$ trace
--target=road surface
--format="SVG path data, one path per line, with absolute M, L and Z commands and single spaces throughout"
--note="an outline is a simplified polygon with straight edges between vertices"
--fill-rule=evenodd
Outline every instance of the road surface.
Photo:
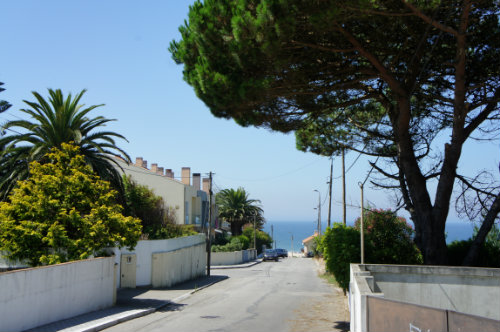
M 246 331 L 250 332 L 261 331 L 311 331 L 348 331 L 348 315 L 346 299 L 341 290 L 332 286 L 318 276 L 318 263 L 312 258 L 286 258 L 276 262 L 272 261 L 264 262 L 248 268 L 219 270 L 212 270 L 211 275 L 225 275 L 229 278 L 194 294 L 180 303 L 172 304 L 153 314 L 126 322 L 104 330 L 108 332 L 124 332 L 141 331 L 148 332 L 171 331 Z

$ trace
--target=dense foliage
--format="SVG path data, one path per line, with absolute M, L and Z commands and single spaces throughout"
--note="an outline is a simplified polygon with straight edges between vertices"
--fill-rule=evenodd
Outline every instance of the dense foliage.
M 333 273 L 338 284 L 343 290 L 345 295 L 349 287 L 350 273 L 350 263 L 360 263 L 360 235 L 359 231 L 352 227 L 347 227 L 340 223 L 334 223 L 333 228 L 327 228 L 322 238 L 323 256 L 325 260 L 327 271 Z
M 176 62 L 184 65 L 184 78 L 216 117 L 231 118 L 243 126 L 261 126 L 284 132 L 297 130 L 297 141 L 299 149 L 330 156 L 345 148 L 378 158 L 375 167 L 383 179 L 376 184 L 387 189 L 397 189 L 400 206 L 408 211 L 415 226 L 415 240 L 427 264 L 446 264 L 445 226 L 456 182 L 465 198 L 457 202 L 457 207 L 469 214 L 485 208 L 482 231 L 478 233 L 474 248 L 484 242 L 484 237 L 500 212 L 500 195 L 497 175 L 494 183 L 480 180 L 476 174 L 460 173 L 459 163 L 464 144 L 479 134 L 482 139 L 495 139 L 499 129 L 500 68 L 497 64 L 500 53 L 500 0 L 468 1 L 409 1 L 379 0 L 367 1 L 335 0 L 331 1 L 207 0 L 195 2 L 190 8 L 188 20 L 180 27 L 181 39 L 171 43 L 170 50 Z M 445 144 L 434 140 L 440 137 L 450 137 Z M 471 260 L 476 256 L 471 249 Z
M 253 240 L 254 232 L 253 227 L 245 227 L 243 230 L 242 235 L 236 236 L 227 236 L 227 235 L 219 237 L 215 242 L 216 244 L 212 245 L 212 252 L 227 252 L 243 250 L 253 248 Z M 272 245 L 272 240 L 271 236 L 267 233 L 263 231 L 257 229 L 255 234 L 256 236 L 256 247 L 258 255 L 262 252 L 263 245 L 264 246 L 269 249 Z
M 176 221 L 177 219 L 175 211 L 172 207 L 166 205 L 162 197 L 156 195 L 149 187 L 136 183 L 131 177 L 123 176 L 125 208 L 124 209 L 124 215 L 132 216 L 141 220 L 143 236 L 140 236 L 144 239 L 165 239 L 177 237 L 186 236 L 197 234 L 193 225 L 179 225 Z
M 222 190 L 216 194 L 216 200 L 219 216 L 230 223 L 232 235 L 241 235 L 243 225 L 253 222 L 255 217 L 258 225 L 262 225 L 264 221 L 262 208 L 259 206 L 260 202 L 259 200 L 249 198 L 249 193 L 246 192 L 245 189 L 240 187 L 236 190 L 232 189 L 226 189 Z
M 10 129 L 5 137 L 0 139 L 0 146 L 4 147 L 0 162 L 0 194 L 4 199 L 16 183 L 27 178 L 29 169 L 28 164 L 33 161 L 43 161 L 44 156 L 53 148 L 61 148 L 61 144 L 72 142 L 80 148 L 80 154 L 84 156 L 84 159 L 103 180 L 110 181 L 113 187 L 122 195 L 121 177 L 117 169 L 118 165 L 114 159 L 114 155 L 119 156 L 130 162 L 129 156 L 116 145 L 115 138 L 125 139 L 122 135 L 109 131 L 98 131 L 112 120 L 100 116 L 93 118 L 87 117 L 90 112 L 101 105 L 96 105 L 85 108 L 83 104 L 79 104 L 85 89 L 73 98 L 70 93 L 66 98 L 60 89 L 56 90 L 49 89 L 49 100 L 45 100 L 39 93 L 33 92 L 37 102 L 23 101 L 31 108 L 19 110 L 33 120 L 12 120 L 2 125 L 6 129 Z
M 386 264 L 422 264 L 423 262 L 421 254 L 413 241 L 414 231 L 404 218 L 398 216 L 392 210 L 372 209 L 364 212 L 365 263 Z M 355 227 L 359 232 L 360 228 L 360 217 L 355 222 Z
M 482 267 L 487 267 L 500 268 L 500 230 L 496 223 L 489 233 L 484 244 L 479 248 L 479 259 L 475 262 L 473 266 Z M 450 265 L 458 266 L 462 265 L 463 261 L 471 246 L 474 238 L 479 230 L 476 226 L 475 228 L 473 237 L 467 240 L 458 241 L 454 241 L 448 245 L 448 252 Z
M 115 203 L 116 191 L 111 188 L 109 182 L 101 180 L 84 161 L 84 157 L 79 154 L 79 148 L 70 144 L 62 143 L 59 149 L 54 148 L 43 157 L 44 163 L 35 161 L 30 163 L 29 178 L 18 183 L 9 196 L 9 202 L 0 202 L 0 250 L 5 251 L 8 259 L 24 261 L 33 266 L 59 263 L 72 260 L 84 259 L 96 254 L 103 248 L 117 246 L 135 247 L 141 233 L 140 221 L 132 217 L 124 217 L 121 213 L 122 208 Z
M 4 100 L 0 100 L 0 113 L 2 113 L 4 112 L 11 107 L 11 104 Z M 1 86 L 5 84 L 2 82 L 0 82 L 0 92 L 6 91 L 5 90 L 5 89 Z

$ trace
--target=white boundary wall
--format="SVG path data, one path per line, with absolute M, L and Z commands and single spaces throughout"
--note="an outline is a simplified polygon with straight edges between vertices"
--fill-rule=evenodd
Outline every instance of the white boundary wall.
M 402 265 L 350 264 L 349 302 L 351 317 L 351 331 L 366 331 L 367 324 L 366 319 L 366 295 L 376 296 L 408 303 L 447 310 L 451 310 L 468 314 L 500 320 L 500 269 L 488 268 L 455 267 L 439 266 L 408 266 Z
M 206 241 L 204 233 L 190 236 L 163 240 L 143 240 L 139 241 L 136 247 L 131 251 L 124 248 L 119 249 L 115 248 L 112 249 L 115 256 L 115 263 L 119 265 L 118 270 L 120 272 L 121 254 L 134 254 L 137 256 L 136 275 L 136 286 L 147 286 L 152 285 L 152 268 L 153 254 L 170 252 L 185 248 L 194 247 L 191 249 L 198 253 L 190 257 L 200 257 L 198 251 L 206 252 L 206 248 L 205 245 Z M 197 264 L 197 269 L 193 270 L 191 276 L 186 276 L 186 280 L 194 278 L 203 274 L 206 270 L 206 255 L 202 255 L 205 259 Z M 120 275 L 118 272 L 116 282 L 117 287 L 120 287 Z
M 114 302 L 116 290 L 114 286 L 114 257 L 105 257 L 54 265 L 0 273 L 0 331 L 21 331 L 107 307 L 112 306 Z
M 229 252 L 211 252 L 211 265 L 217 266 L 218 265 L 231 265 L 240 264 L 252 260 L 256 259 L 256 250 L 252 249 L 239 251 Z

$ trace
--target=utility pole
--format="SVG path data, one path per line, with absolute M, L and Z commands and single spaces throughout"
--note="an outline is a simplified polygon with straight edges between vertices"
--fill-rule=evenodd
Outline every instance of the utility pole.
M 319 195 L 318 206 L 318 228 L 318 235 L 321 236 L 321 195 L 319 191 L 318 190 L 314 190 L 316 193 L 317 191 Z
M 333 166 L 333 157 L 330 157 L 331 161 L 330 175 L 329 186 L 329 204 L 328 215 L 328 219 L 327 224 L 329 228 L 331 225 L 331 214 L 332 196 L 332 184 Z
M 213 193 L 212 188 L 212 172 L 210 172 L 209 175 L 209 221 L 207 229 L 208 236 L 207 239 L 208 246 L 207 244 L 207 276 L 210 276 L 211 256 L 211 235 L 212 215 L 212 197 Z
M 271 234 L 272 242 L 271 249 L 274 248 L 275 248 L 274 235 L 273 229 L 273 225 L 271 225 Z
M 254 225 L 253 240 L 253 247 L 256 251 L 257 247 L 256 249 L 256 213 L 254 216 L 254 220 L 253 227 Z
M 342 148 L 342 193 L 343 213 L 343 225 L 346 226 L 346 199 L 345 180 L 345 161 L 344 156 L 345 150 L 346 149 Z
M 364 182 L 359 184 L 361 191 L 361 208 L 360 227 L 360 236 L 361 254 L 361 264 L 364 264 Z

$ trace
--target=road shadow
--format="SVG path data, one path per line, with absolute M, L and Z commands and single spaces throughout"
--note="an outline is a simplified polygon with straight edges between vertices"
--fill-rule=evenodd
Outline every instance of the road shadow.
M 344 332 L 349 332 L 350 330 L 350 323 L 345 321 L 337 321 L 333 327 L 338 330 Z
M 166 305 L 156 310 L 158 312 L 167 312 L 180 311 L 188 304 L 177 303 L 171 302 Z

